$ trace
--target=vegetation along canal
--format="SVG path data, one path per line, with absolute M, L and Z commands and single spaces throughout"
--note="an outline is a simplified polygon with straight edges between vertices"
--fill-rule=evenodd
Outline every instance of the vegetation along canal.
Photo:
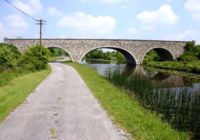
M 192 139 L 200 139 L 200 77 L 194 76 L 188 76 L 182 73 L 171 74 L 171 72 L 161 71 L 157 69 L 153 69 L 148 67 L 136 66 L 130 66 L 123 64 L 115 65 L 117 64 L 85 64 L 94 69 L 101 75 L 105 77 L 117 86 L 124 88 L 126 88 L 128 92 L 131 96 L 135 96 L 142 105 L 146 108 L 150 110 L 160 116 L 163 120 L 168 122 L 174 128 L 178 130 L 184 131 L 188 131 L 192 134 Z

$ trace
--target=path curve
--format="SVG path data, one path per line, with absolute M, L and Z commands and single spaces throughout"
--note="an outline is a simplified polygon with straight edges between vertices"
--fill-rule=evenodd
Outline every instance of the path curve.
M 26 100 L 23 104 L 22 104 L 3 121 L 0 125 L 0 140 L 66 140 L 119 140 L 126 139 L 120 132 L 113 124 L 97 101 L 79 75 L 72 67 L 67 65 L 56 63 L 50 64 L 52 68 L 52 72 L 33 92 Z

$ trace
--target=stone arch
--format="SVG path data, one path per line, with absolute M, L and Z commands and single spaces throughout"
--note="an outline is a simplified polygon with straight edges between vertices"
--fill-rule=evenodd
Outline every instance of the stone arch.
M 75 62 L 73 58 L 71 53 L 69 53 L 71 52 L 62 47 L 58 46 L 49 46 L 45 48 L 48 48 L 46 49 L 51 48 L 59 48 L 63 50 L 67 53 L 68 53 L 73 63 L 74 62 Z
M 84 54 L 80 57 L 79 62 L 79 64 L 85 55 L 93 50 L 98 49 L 104 48 L 107 49 L 111 49 L 121 52 L 123 54 L 127 61 L 127 65 L 128 64 L 136 65 L 137 63 L 136 62 L 136 58 L 131 52 L 126 49 L 114 46 L 101 46 L 103 47 L 99 46 L 100 47 L 94 47 L 90 49 L 83 53 Z
M 162 61 L 171 60 L 175 60 L 175 58 L 172 52 L 168 49 L 160 47 L 161 48 L 157 47 L 153 47 L 153 48 L 148 49 L 144 54 L 142 58 L 141 63 L 141 65 L 143 61 L 145 56 L 148 55 L 146 54 L 152 50 L 155 50 L 159 56 L 161 60 Z

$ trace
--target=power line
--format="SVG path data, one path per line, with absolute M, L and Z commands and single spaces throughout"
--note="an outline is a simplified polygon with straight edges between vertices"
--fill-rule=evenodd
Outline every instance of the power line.
M 46 23 L 46 21 L 41 19 L 39 19 L 39 20 L 28 14 L 22 10 L 20 9 L 9 1 L 8 0 L 4 0 L 4 1 L 19 11 L 23 14 L 35 21 L 36 21 L 36 24 L 40 26 L 40 47 L 42 44 L 42 29 L 43 25 L 47 24 Z
M 28 14 L 17 7 L 9 1 L 8 0 L 4 0 L 4 1 L 19 11 L 23 14 L 36 21 L 37 21 L 37 19 Z
M 42 34 L 45 34 L 45 30 L 44 26 L 42 26 L 43 32 Z

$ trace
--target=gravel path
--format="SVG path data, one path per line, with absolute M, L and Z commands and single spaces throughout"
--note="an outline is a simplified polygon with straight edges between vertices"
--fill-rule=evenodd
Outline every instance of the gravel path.
M 66 140 L 122 140 L 126 139 L 122 132 L 114 126 L 102 108 L 92 94 L 77 72 L 71 67 L 63 64 L 55 63 L 51 64 L 52 69 L 52 73 L 40 84 L 26 100 L 23 104 L 22 104 L 13 112 L 0 124 L 0 140 Z

